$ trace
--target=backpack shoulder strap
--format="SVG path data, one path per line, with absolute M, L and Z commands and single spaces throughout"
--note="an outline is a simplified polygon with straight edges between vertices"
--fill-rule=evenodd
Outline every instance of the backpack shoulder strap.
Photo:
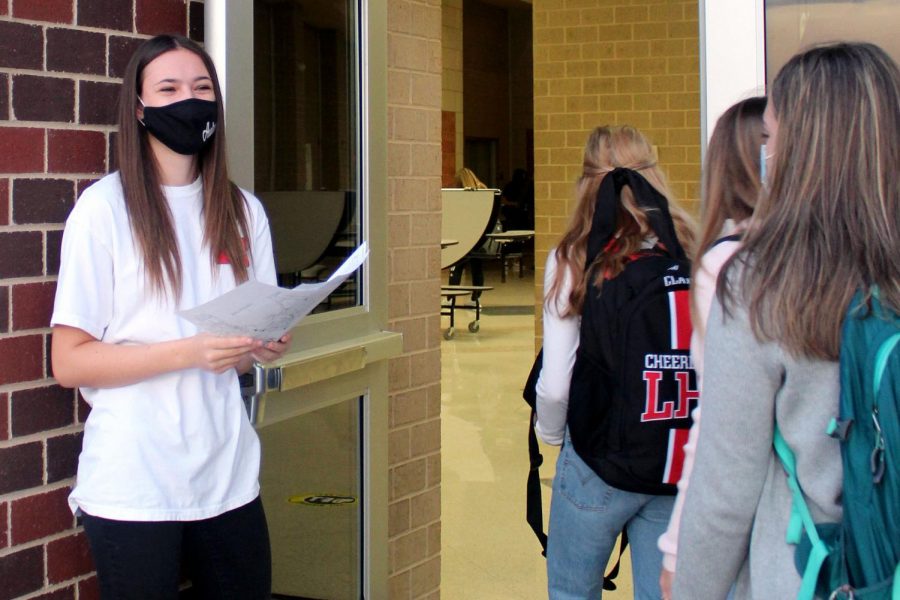
M 873 388 L 871 413 L 873 424 L 875 428 L 875 447 L 871 459 L 873 474 L 873 481 L 877 484 L 882 481 L 886 469 L 885 460 L 885 450 L 886 446 L 884 434 L 880 421 L 879 396 L 884 372 L 889 358 L 900 339 L 900 331 L 888 337 L 878 348 L 875 355 L 873 374 Z
M 543 353 L 543 347 L 536 356 L 525 385 L 522 396 L 531 408 L 528 435 L 529 469 L 526 485 L 526 521 L 536 536 L 541 545 L 542 555 L 546 556 L 547 536 L 543 528 L 543 516 L 539 469 L 543 461 L 534 427 L 537 419 L 536 410 L 536 403 L 537 399 L 536 386 L 542 369 Z
M 736 242 L 741 241 L 743 235 L 739 234 L 733 234 L 721 237 L 715 240 L 710 246 L 710 248 L 714 247 L 722 243 L 729 242 Z
M 879 348 L 876 355 L 875 362 L 873 388 L 876 400 L 880 391 L 881 383 L 887 363 L 888 359 L 900 340 L 900 331 L 889 337 Z
M 541 554 L 546 557 L 547 537 L 543 525 L 543 513 L 539 469 L 543 462 L 543 457 L 540 451 L 534 427 L 536 420 L 536 409 L 532 407 L 529 422 L 528 444 L 530 465 L 526 485 L 526 521 L 531 528 L 541 545 L 542 550 Z
M 900 599 L 900 563 L 898 563 L 894 573 L 892 589 L 892 594 L 891 598 L 894 600 Z
M 790 519 L 786 536 L 786 542 L 795 545 L 800 542 L 802 532 L 805 531 L 811 544 L 811 551 L 804 571 L 802 575 L 801 587 L 796 600 L 811 600 L 815 599 L 816 584 L 823 564 L 829 553 L 827 545 L 821 540 L 803 494 L 796 472 L 796 460 L 793 452 L 782 435 L 776 423 L 774 432 L 773 443 L 774 448 L 787 474 L 788 484 L 793 496 Z

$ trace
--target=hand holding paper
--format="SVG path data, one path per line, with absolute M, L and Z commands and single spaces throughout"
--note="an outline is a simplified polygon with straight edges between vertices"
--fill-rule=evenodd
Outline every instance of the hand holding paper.
M 276 340 L 289 331 L 350 276 L 368 257 L 368 244 L 364 241 L 324 283 L 302 284 L 292 289 L 285 289 L 255 281 L 245 282 L 229 292 L 207 303 L 178 313 L 195 324 L 199 330 L 219 335 L 244 335 L 263 340 Z

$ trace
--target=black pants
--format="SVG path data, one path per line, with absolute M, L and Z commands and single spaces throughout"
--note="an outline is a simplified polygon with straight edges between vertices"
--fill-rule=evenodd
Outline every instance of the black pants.
M 195 521 L 133 522 L 106 519 L 83 514 L 83 523 L 97 570 L 102 600 L 173 600 L 177 598 L 182 571 L 181 563 L 184 558 L 184 574 L 193 581 L 189 598 L 225 600 L 269 600 L 271 587 L 271 555 L 266 521 L 261 502 L 258 498 L 248 504 L 213 518 Z
M 467 266 L 471 269 L 472 283 L 473 286 L 484 286 L 484 278 L 482 260 L 479 258 L 469 258 L 459 262 L 451 268 L 449 278 L 449 285 L 460 285 L 462 278 L 464 268 Z M 482 291 L 474 291 L 471 297 L 474 302 L 481 296 Z

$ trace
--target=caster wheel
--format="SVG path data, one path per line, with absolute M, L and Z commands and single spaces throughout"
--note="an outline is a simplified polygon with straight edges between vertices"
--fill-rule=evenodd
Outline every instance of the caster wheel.
M 476 333 L 480 330 L 480 325 L 479 321 L 472 321 L 474 322 L 470 322 L 468 326 L 468 330 L 472 333 Z
M 450 340 L 454 337 L 455 333 L 455 331 L 453 327 L 449 328 L 444 332 L 443 336 L 445 340 Z

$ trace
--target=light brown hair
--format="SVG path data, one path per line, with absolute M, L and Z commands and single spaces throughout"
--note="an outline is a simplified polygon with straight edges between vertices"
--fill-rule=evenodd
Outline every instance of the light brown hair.
M 225 255 L 239 283 L 248 278 L 248 270 L 244 262 L 250 251 L 245 199 L 239 189 L 229 180 L 226 166 L 224 116 L 221 91 L 213 62 L 207 53 L 190 39 L 173 35 L 160 35 L 145 41 L 134 53 L 125 71 L 119 99 L 116 156 L 130 225 L 141 256 L 147 282 L 154 293 L 171 296 L 176 302 L 181 294 L 183 273 L 172 218 L 160 182 L 157 164 L 149 144 L 148 133 L 138 120 L 136 114 L 143 81 L 143 70 L 153 60 L 166 52 L 181 48 L 199 55 L 209 73 L 215 93 L 218 127 L 212 140 L 196 158 L 203 186 L 204 243 L 210 248 L 211 269 L 215 272 L 218 256 Z M 247 240 L 248 246 L 245 250 L 242 238 Z
M 582 173 L 576 184 L 577 205 L 566 231 L 555 250 L 557 265 L 555 277 L 546 293 L 547 302 L 554 302 L 557 308 L 564 307 L 560 313 L 562 317 L 580 315 L 587 287 L 586 258 L 587 244 L 593 219 L 598 190 L 605 175 L 616 168 L 623 167 L 637 171 L 668 201 L 677 236 L 688 256 L 692 256 L 694 237 L 693 223 L 685 211 L 674 201 L 649 140 L 636 128 L 629 126 L 611 127 L 596 127 L 590 134 L 585 146 Z M 621 272 L 629 256 L 640 250 L 645 239 L 653 234 L 643 210 L 639 208 L 629 188 L 624 186 L 621 195 L 621 205 L 617 212 L 616 243 L 607 251 L 601 252 L 590 271 L 598 273 L 593 285 L 598 286 L 604 276 L 611 277 Z M 563 284 L 567 277 L 573 282 L 568 298 L 560 298 Z
M 456 174 L 456 182 L 458 187 L 469 189 L 487 189 L 487 187 L 475 174 L 472 170 L 466 167 L 462 167 Z
M 897 170 L 900 159 L 900 69 L 882 49 L 867 43 L 840 43 L 815 47 L 792 58 L 777 75 L 770 96 L 779 125 L 769 192 L 760 199 L 742 250 L 724 266 L 719 283 L 732 281 L 729 274 L 739 262 L 746 265 L 738 279 L 754 332 L 759 339 L 778 341 L 794 355 L 835 360 L 839 354 L 842 318 L 854 293 L 860 288 L 868 299 L 877 285 L 882 302 L 897 312 L 900 307 L 900 256 L 898 240 L 900 229 L 900 187 Z M 734 301 L 735 287 L 718 285 L 726 308 Z

